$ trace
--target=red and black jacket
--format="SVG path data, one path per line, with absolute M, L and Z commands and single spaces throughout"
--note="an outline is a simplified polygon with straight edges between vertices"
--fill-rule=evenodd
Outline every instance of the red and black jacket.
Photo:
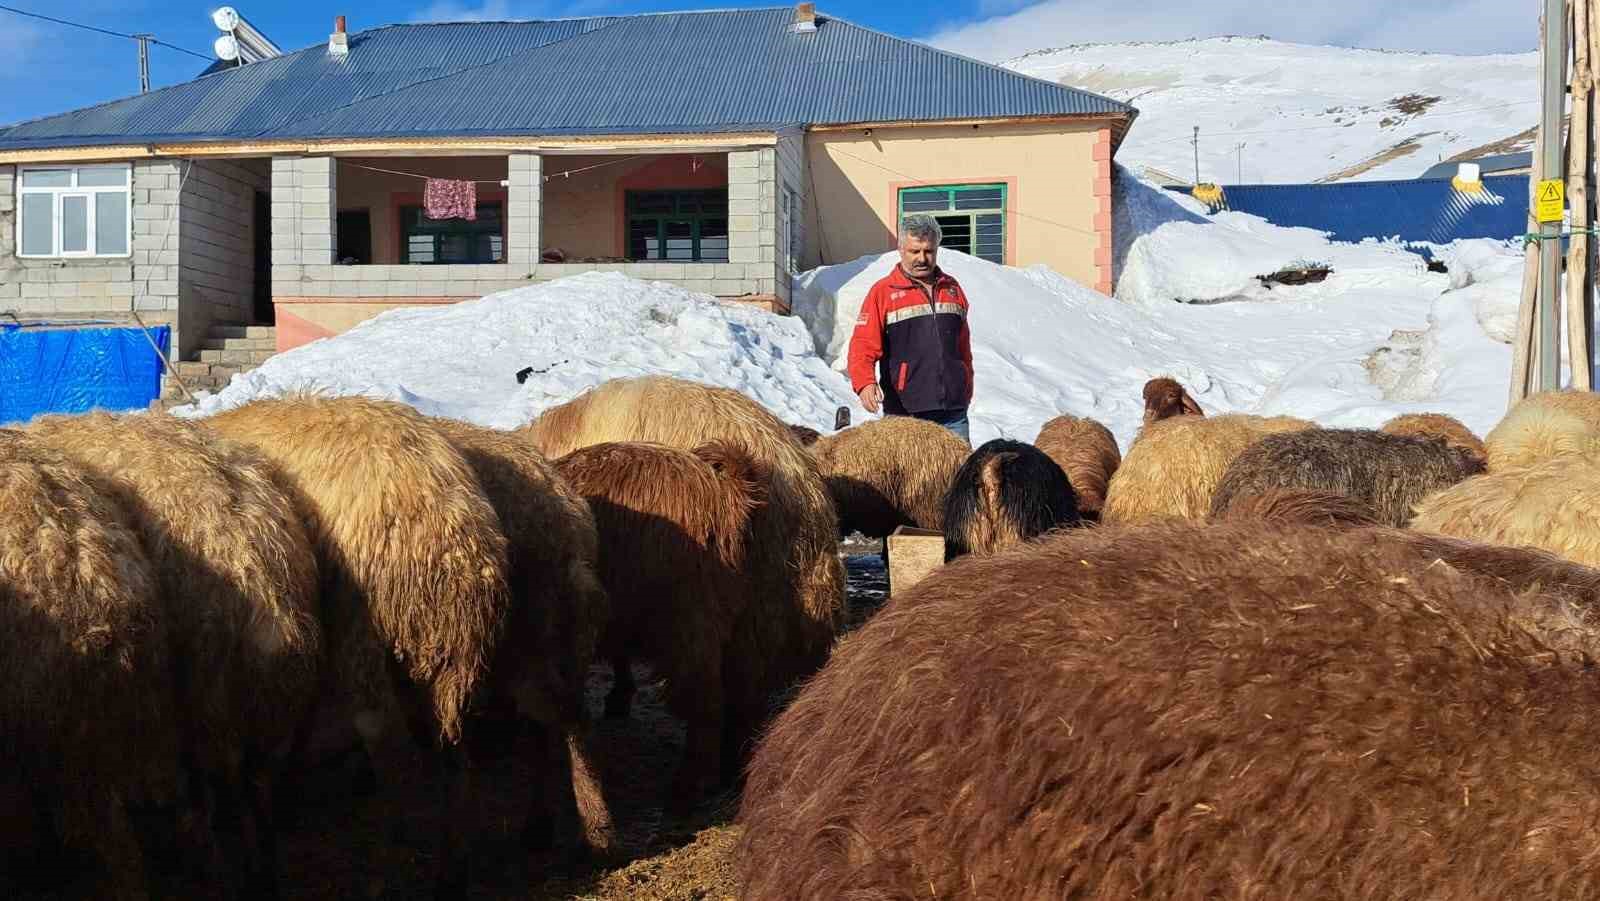
M 972 397 L 972 362 L 967 300 L 958 282 L 941 270 L 936 270 L 932 286 L 923 286 L 911 278 L 897 265 L 891 274 L 874 285 L 864 301 L 848 349 L 848 370 L 854 392 L 858 393 L 874 381 L 874 366 L 881 361 L 877 380 L 884 391 L 884 412 L 899 415 L 936 410 L 966 409 Z

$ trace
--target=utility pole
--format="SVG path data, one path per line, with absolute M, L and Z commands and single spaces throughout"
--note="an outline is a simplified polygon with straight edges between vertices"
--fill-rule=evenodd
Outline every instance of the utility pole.
M 1562 157 L 1563 125 L 1566 97 L 1566 0 L 1544 0 L 1542 56 L 1542 124 L 1540 136 L 1543 179 L 1558 179 L 1565 171 Z M 1559 306 L 1561 294 L 1561 222 L 1542 221 L 1539 228 L 1540 274 L 1538 289 L 1538 384 L 1541 391 L 1554 390 L 1560 387 L 1561 342 L 1559 336 Z
M 1194 165 L 1195 171 L 1194 184 L 1200 184 L 1198 153 L 1198 145 L 1199 125 L 1194 125 L 1193 130 L 1192 142 L 1194 149 Z
M 148 42 L 155 35 L 144 33 L 131 35 L 138 41 L 138 54 L 140 89 L 141 94 L 149 92 Z
M 1235 147 L 1237 159 L 1236 184 L 1243 184 L 1242 173 L 1242 152 L 1246 145 L 1245 142 L 1239 142 Z

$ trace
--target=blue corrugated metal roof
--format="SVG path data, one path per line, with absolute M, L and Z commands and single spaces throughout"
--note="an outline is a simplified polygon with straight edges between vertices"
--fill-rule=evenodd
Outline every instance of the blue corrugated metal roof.
M 1345 182 L 1324 184 L 1224 185 L 1221 205 L 1212 207 L 1257 215 L 1277 225 L 1305 227 L 1328 233 L 1334 241 L 1357 242 L 1370 238 L 1415 243 L 1445 244 L 1458 239 L 1476 238 L 1511 239 L 1525 234 L 1528 211 L 1528 177 L 1520 175 L 1484 177 L 1482 192 L 1460 192 L 1447 179 Z M 1188 188 L 1171 188 L 1189 194 Z
M 331 58 L 324 45 L 222 71 L 153 92 L 0 130 L 0 148 L 222 140 L 474 135 L 643 134 L 765 130 L 793 125 L 1063 115 L 1135 116 L 1134 108 L 1114 100 L 1019 74 L 821 15 L 814 33 L 791 33 L 792 8 L 784 8 L 523 22 L 461 23 L 388 26 L 352 34 L 348 58 Z

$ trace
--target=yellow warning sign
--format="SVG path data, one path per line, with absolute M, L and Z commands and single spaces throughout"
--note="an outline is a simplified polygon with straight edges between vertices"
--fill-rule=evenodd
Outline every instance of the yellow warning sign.
M 1536 218 L 1540 223 L 1561 222 L 1563 218 L 1564 204 L 1564 181 L 1559 178 L 1539 181 L 1536 194 Z

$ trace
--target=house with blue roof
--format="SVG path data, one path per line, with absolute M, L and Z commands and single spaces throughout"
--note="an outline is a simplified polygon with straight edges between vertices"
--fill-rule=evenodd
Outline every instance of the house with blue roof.
M 131 311 L 171 326 L 173 357 L 229 364 L 233 338 L 256 337 L 251 353 L 266 354 L 339 332 L 394 306 L 447 303 L 592 269 L 618 271 L 787 312 L 795 272 L 890 250 L 901 215 L 932 212 L 944 226 L 946 246 L 1009 265 L 1043 264 L 1109 292 L 1111 277 L 1111 162 L 1137 111 L 1112 99 L 1018 74 L 818 13 L 807 3 L 792 7 L 530 21 L 394 25 L 347 33 L 341 16 L 327 44 L 250 62 L 221 63 L 183 84 L 0 129 L 0 310 L 27 316 L 84 316 Z M 270 339 L 239 327 L 275 324 Z

